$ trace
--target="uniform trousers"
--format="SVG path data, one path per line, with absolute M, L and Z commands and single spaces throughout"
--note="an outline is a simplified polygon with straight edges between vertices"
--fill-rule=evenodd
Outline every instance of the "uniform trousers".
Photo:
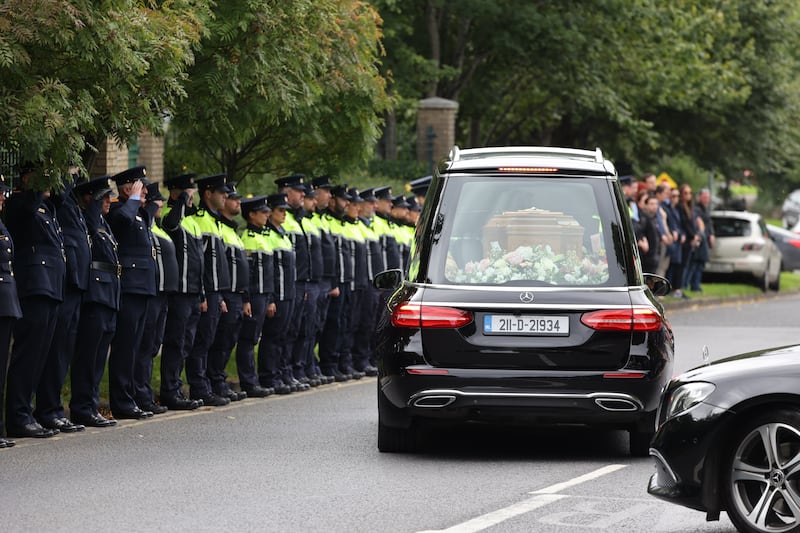
M 226 292 L 222 294 L 227 306 L 227 313 L 222 314 L 219 320 L 214 339 L 208 353 L 207 366 L 207 375 L 210 382 L 212 391 L 216 394 L 224 396 L 231 389 L 226 381 L 228 376 L 225 370 L 233 349 L 237 342 L 242 325 L 243 313 L 243 294 Z
M 283 301 L 276 301 L 276 312 L 273 317 L 265 319 L 259 344 L 259 357 L 258 372 L 260 385 L 264 387 L 275 387 L 283 384 L 287 371 L 291 375 L 290 352 L 287 342 L 287 329 L 292 315 L 293 299 Z
M 309 300 L 313 302 L 313 311 L 308 318 L 306 339 L 303 348 L 305 355 L 304 369 L 305 373 L 309 378 L 321 374 L 317 357 L 314 349 L 316 344 L 317 335 L 319 330 L 319 307 L 321 300 L 321 294 L 324 289 L 320 283 L 314 283 L 308 288 Z
M 354 329 L 354 338 L 352 350 L 353 365 L 355 369 L 361 371 L 368 366 L 373 364 L 375 347 L 375 327 L 379 304 L 381 297 L 380 292 L 372 286 L 355 292 L 363 292 L 358 310 L 354 309 L 352 315 L 356 323 Z
M 120 309 L 117 316 L 117 328 L 111 344 L 111 349 L 109 359 L 109 396 L 112 413 L 130 411 L 137 408 L 135 397 L 134 375 L 138 359 L 143 357 L 140 351 L 145 333 L 145 325 L 148 308 L 153 297 L 148 295 L 139 294 L 123 293 L 120 299 Z
M 36 422 L 33 413 L 33 400 L 49 350 L 57 321 L 59 302 L 46 296 L 32 296 L 19 299 L 23 316 L 15 322 L 13 329 L 14 342 L 7 374 L 6 419 L 6 426 L 18 428 Z
M 167 316 L 163 341 L 161 351 L 161 384 L 160 395 L 162 404 L 182 396 L 182 388 L 181 373 L 194 343 L 196 332 L 200 318 L 200 297 L 196 294 L 173 293 L 169 294 Z
M 7 371 L 8 367 L 10 346 L 11 336 L 14 324 L 17 319 L 9 317 L 0 317 L 0 399 L 4 398 Z M 0 437 L 5 436 L 2 412 L 0 408 Z
M 333 375 L 335 371 L 339 371 L 341 354 L 343 347 L 343 339 L 348 320 L 347 311 L 349 304 L 350 288 L 348 283 L 338 283 L 340 293 L 338 297 L 331 297 L 324 327 L 321 335 L 319 349 L 319 357 L 321 370 L 326 375 Z
M 205 397 L 211 393 L 211 386 L 207 374 L 208 352 L 213 342 L 221 314 L 222 295 L 218 291 L 206 294 L 207 311 L 202 313 L 199 320 L 193 345 L 185 362 L 187 380 L 190 387 L 190 397 L 194 399 Z
M 313 368 L 307 368 L 308 347 L 312 334 L 316 317 L 316 297 L 318 282 L 296 282 L 296 289 L 292 322 L 289 327 L 289 332 L 288 344 L 291 350 L 292 358 L 292 374 L 295 379 L 307 377 L 313 373 Z
M 336 285 L 332 279 L 326 278 L 319 283 L 319 292 L 317 308 L 317 314 L 315 338 L 312 342 L 318 345 L 318 353 L 322 354 L 322 336 L 327 319 L 330 303 L 332 299 L 330 292 Z M 320 366 L 320 358 L 317 358 L 317 365 Z
M 82 307 L 77 332 L 76 347 L 70 370 L 71 384 L 70 417 L 86 418 L 98 412 L 99 404 L 100 387 L 109 353 L 109 348 L 116 329 L 117 311 L 105 305 L 93 302 L 86 302 Z
M 254 349 L 260 340 L 266 315 L 268 294 L 250 294 L 251 312 L 251 317 L 244 316 L 238 340 L 236 356 L 237 369 L 240 385 L 243 390 L 251 388 L 259 384 L 259 379 L 256 370 Z
M 152 379 L 153 361 L 160 351 L 163 341 L 168 311 L 168 295 L 160 291 L 151 301 L 148 306 L 140 354 L 137 358 L 134 377 L 135 400 L 138 406 L 153 404 L 155 399 L 151 383 Z
M 61 398 L 61 393 L 74 352 L 82 300 L 84 292 L 73 285 L 66 285 L 64 298 L 59 307 L 57 321 L 52 341 L 37 389 L 36 396 L 36 408 L 34 415 L 38 421 L 44 422 L 65 416 Z

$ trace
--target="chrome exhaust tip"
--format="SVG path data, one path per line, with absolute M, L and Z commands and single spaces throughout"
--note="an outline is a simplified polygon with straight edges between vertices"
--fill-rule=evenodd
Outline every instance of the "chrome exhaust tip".
M 423 408 L 441 408 L 451 405 L 456 399 L 456 397 L 452 395 L 428 395 L 417 397 L 413 402 L 411 406 Z
M 624 398 L 606 397 L 599 397 L 594 400 L 598 406 L 607 411 L 616 412 L 631 412 L 638 411 L 640 407 L 632 401 Z

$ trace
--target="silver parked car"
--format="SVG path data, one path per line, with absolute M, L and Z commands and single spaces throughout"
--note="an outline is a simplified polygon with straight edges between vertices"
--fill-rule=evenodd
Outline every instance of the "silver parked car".
M 775 225 L 767 224 L 767 228 L 771 237 L 781 251 L 782 257 L 782 263 L 781 267 L 782 271 L 790 271 L 800 270 L 800 234 L 793 231 L 783 229 Z
M 751 276 L 762 290 L 779 290 L 782 255 L 769 233 L 763 218 L 757 213 L 742 211 L 712 211 L 711 215 L 715 232 L 715 243 L 710 252 L 710 257 L 704 268 L 707 274 L 743 275 Z
M 800 220 L 800 188 L 793 191 L 786 197 L 782 206 L 782 218 L 783 228 L 790 229 L 797 225 Z

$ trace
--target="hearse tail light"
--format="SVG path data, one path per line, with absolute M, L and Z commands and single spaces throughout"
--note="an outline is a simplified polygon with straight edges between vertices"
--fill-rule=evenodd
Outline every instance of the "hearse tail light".
M 661 316 L 655 309 L 647 307 L 635 307 L 630 309 L 608 310 L 602 310 L 585 313 L 581 318 L 581 322 L 588 327 L 600 331 L 637 331 L 642 332 L 659 330 L 662 326 L 663 320 Z
M 473 317 L 471 312 L 455 308 L 435 306 L 429 306 L 411 303 L 405 303 L 398 306 L 393 312 L 391 318 L 392 324 L 397 327 L 424 328 L 458 328 L 467 325 L 473 321 Z
M 559 169 L 555 168 L 547 167 L 501 167 L 497 170 L 501 172 L 522 173 L 551 173 L 558 172 Z

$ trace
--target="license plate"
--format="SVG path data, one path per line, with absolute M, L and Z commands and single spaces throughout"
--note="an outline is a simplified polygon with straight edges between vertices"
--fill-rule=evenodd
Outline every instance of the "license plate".
M 706 264 L 705 269 L 710 272 L 723 273 L 730 273 L 734 271 L 733 265 L 729 263 L 722 263 L 710 262 Z
M 517 335 L 558 336 L 569 336 L 569 318 L 565 316 L 513 315 L 506 315 L 486 314 L 484 318 L 483 333 L 489 335 L 506 335 L 510 334 Z

